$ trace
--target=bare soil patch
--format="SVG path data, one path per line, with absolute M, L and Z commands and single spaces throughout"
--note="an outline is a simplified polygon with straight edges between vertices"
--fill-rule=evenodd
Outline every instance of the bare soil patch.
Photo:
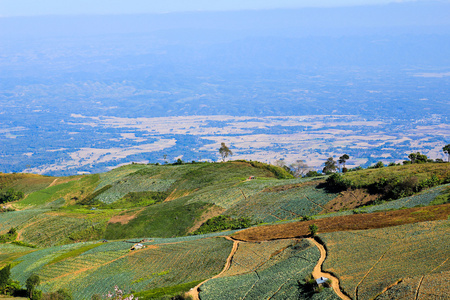
M 306 221 L 287 223 L 283 224 L 262 226 L 250 228 L 239 232 L 233 235 L 233 238 L 244 241 L 262 241 L 287 238 L 293 238 L 305 236 L 309 235 L 309 226 L 315 223 L 318 227 L 318 233 L 323 232 L 329 232 L 355 230 L 361 230 L 387 227 L 426 221 L 440 220 L 447 219 L 450 214 L 450 204 L 422 207 L 366 214 L 359 214 Z
M 182 197 L 187 196 L 192 192 L 190 191 L 185 190 L 177 191 L 177 189 L 173 189 L 175 190 L 163 201 L 166 202 L 171 201 Z
M 218 206 L 213 206 L 205 211 L 201 216 L 199 220 L 195 222 L 193 226 L 188 230 L 188 233 L 194 232 L 195 230 L 199 229 L 202 224 L 211 218 L 221 215 L 222 213 L 226 211 L 227 210 L 223 208 Z
M 145 209 L 141 209 L 141 210 L 134 212 L 131 214 L 126 214 L 113 216 L 108 222 L 109 223 L 120 223 L 123 225 L 128 224 L 132 219 L 136 218 L 136 217 L 140 212 L 144 210 Z
M 353 209 L 359 207 L 375 200 L 380 196 L 378 195 L 372 195 L 368 193 L 365 189 L 358 189 L 354 190 L 350 190 L 342 192 L 336 198 L 329 202 L 324 206 L 326 210 L 321 213 L 334 212 L 338 211 L 342 209 Z

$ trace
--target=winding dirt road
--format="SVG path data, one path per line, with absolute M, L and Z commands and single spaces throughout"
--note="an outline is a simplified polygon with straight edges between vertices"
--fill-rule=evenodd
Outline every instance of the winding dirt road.
M 212 279 L 214 279 L 220 276 L 230 268 L 231 262 L 232 259 L 236 252 L 238 248 L 239 242 L 227 236 L 225 236 L 225 238 L 231 241 L 233 241 L 233 246 L 231 251 L 226 261 L 226 263 L 222 271 L 218 274 L 200 283 L 196 286 L 186 293 L 186 296 L 191 296 L 193 300 L 200 300 L 199 297 L 199 287 L 208 281 Z
M 320 252 L 320 258 L 312 273 L 312 274 L 314 278 L 325 277 L 331 280 L 331 285 L 336 294 L 342 299 L 347 300 L 351 300 L 351 298 L 350 298 L 344 294 L 343 293 L 340 289 L 339 282 L 338 278 L 334 277 L 332 274 L 328 273 L 322 272 L 322 265 L 326 257 L 326 251 L 324 247 L 314 239 L 312 238 L 307 238 L 310 242 L 314 243 L 318 248 Z

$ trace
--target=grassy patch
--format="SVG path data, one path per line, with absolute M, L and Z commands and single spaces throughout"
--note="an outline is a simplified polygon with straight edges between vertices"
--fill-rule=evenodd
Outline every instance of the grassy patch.
M 201 227 L 192 233 L 195 235 L 204 234 L 212 232 L 245 228 L 251 227 L 254 223 L 248 218 L 243 217 L 235 219 L 229 216 L 223 215 L 217 216 L 212 218 L 208 220 L 200 226 Z
M 108 205 L 104 205 L 104 207 L 111 208 L 127 208 L 142 207 L 151 205 L 162 202 L 169 196 L 170 192 L 163 192 L 145 191 L 143 192 L 130 192 L 124 197 L 119 200 Z
M 440 195 L 439 195 L 429 204 L 433 205 L 437 205 L 450 203 L 450 187 L 447 187 L 445 191 Z
M 47 265 L 53 264 L 69 258 L 75 257 L 89 250 L 97 247 L 103 245 L 102 243 L 95 243 L 97 244 L 92 244 L 76 249 L 72 250 L 61 255 L 57 257 L 48 263 Z
M 115 239 L 139 237 L 169 237 L 182 236 L 187 234 L 187 230 L 192 227 L 195 222 L 201 215 L 211 204 L 199 202 L 187 204 L 188 199 L 184 198 L 149 206 L 126 224 L 114 223 L 109 224 L 106 229 L 105 238 L 110 239 Z
M 188 291 L 203 281 L 204 280 L 198 280 L 200 281 L 195 281 L 167 287 L 153 289 L 151 290 L 135 293 L 134 296 L 135 296 L 142 300 L 159 299 L 164 296 L 171 297 L 184 293 Z

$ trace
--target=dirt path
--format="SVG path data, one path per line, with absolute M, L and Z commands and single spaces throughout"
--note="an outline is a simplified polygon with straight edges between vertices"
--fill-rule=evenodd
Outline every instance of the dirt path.
M 227 236 L 225 236 L 225 238 L 231 241 L 233 241 L 233 246 L 231 251 L 226 261 L 226 263 L 222 271 L 218 274 L 200 283 L 196 286 L 186 293 L 186 296 L 191 296 L 193 300 L 200 300 L 199 295 L 199 287 L 208 281 L 219 277 L 229 269 L 231 264 L 231 261 L 235 254 L 238 248 L 239 242 Z
M 351 298 L 350 298 L 344 294 L 343 293 L 340 289 L 339 284 L 339 280 L 331 274 L 329 273 L 322 272 L 322 265 L 326 257 L 326 251 L 324 247 L 314 239 L 312 238 L 307 238 L 310 242 L 314 243 L 318 248 L 320 252 L 320 258 L 317 264 L 314 269 L 312 274 L 314 278 L 325 277 L 331 279 L 331 285 L 336 294 L 342 299 L 347 300 L 351 300 Z
M 53 182 L 47 187 L 51 187 L 55 185 L 56 185 L 56 183 L 58 180 L 58 178 L 54 179 Z

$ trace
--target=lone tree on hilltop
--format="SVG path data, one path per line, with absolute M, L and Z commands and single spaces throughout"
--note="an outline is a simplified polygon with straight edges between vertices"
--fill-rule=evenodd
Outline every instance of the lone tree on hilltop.
M 325 174 L 328 174 L 335 171 L 337 167 L 336 166 L 336 161 L 332 158 L 334 157 L 329 157 L 325 163 L 325 167 L 324 167 L 322 172 Z
M 447 154 L 448 158 L 448 162 L 450 162 L 450 144 L 448 144 L 442 148 L 444 153 Z
M 232 156 L 233 154 L 233 152 L 228 148 L 224 142 L 222 142 L 221 145 L 220 149 L 219 147 L 219 152 L 222 157 L 222 161 L 226 161 L 225 160 L 228 156 Z
M 349 155 L 345 154 L 341 156 L 340 156 L 338 161 L 339 163 L 339 165 L 343 165 L 343 169 L 342 167 L 341 172 L 346 172 L 347 170 L 345 166 L 346 161 L 349 159 Z

